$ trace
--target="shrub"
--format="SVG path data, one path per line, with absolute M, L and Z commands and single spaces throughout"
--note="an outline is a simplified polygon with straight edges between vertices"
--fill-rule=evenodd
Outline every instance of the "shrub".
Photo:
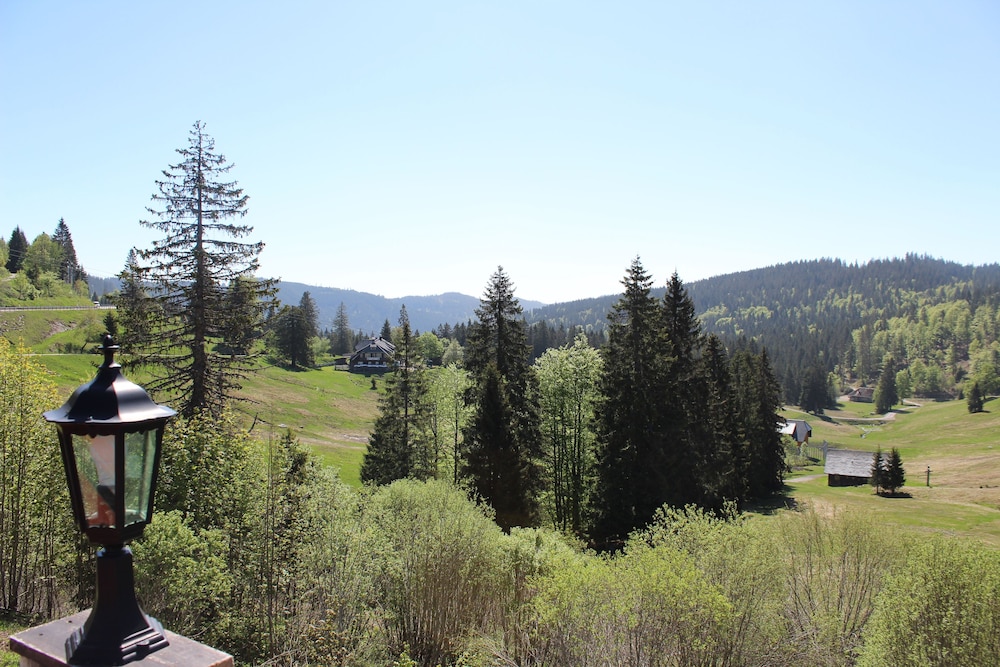
M 780 537 L 788 587 L 785 613 L 789 626 L 788 647 L 793 664 L 826 665 L 851 665 L 861 642 L 861 634 L 871 614 L 875 600 L 900 555 L 901 545 L 898 534 L 875 521 L 870 515 L 837 514 L 827 520 L 810 511 L 786 515 L 780 522 Z
M 366 515 L 388 547 L 387 559 L 380 574 L 379 602 L 385 611 L 380 616 L 390 652 L 399 656 L 407 647 L 411 656 L 427 666 L 454 659 L 460 653 L 463 638 L 476 635 L 490 635 L 493 629 L 503 625 L 503 618 L 509 609 L 511 576 L 500 530 L 485 509 L 470 502 L 462 491 L 442 482 L 400 480 L 373 492 Z
M 652 546 L 633 540 L 623 555 L 616 557 L 589 556 L 556 571 L 538 581 L 539 591 L 534 603 L 537 616 L 539 663 L 582 666 L 615 664 L 648 665 L 702 664 L 716 651 L 718 638 L 733 612 L 732 607 L 718 589 L 709 583 L 687 555 L 669 546 Z
M 873 667 L 890 664 L 900 667 L 927 667 L 959 665 L 1000 665 L 1000 579 L 1000 554 L 985 547 L 962 544 L 953 540 L 935 538 L 913 548 L 905 559 L 905 564 L 888 582 L 877 599 L 874 612 L 864 634 L 864 643 L 858 663 L 859 667 Z

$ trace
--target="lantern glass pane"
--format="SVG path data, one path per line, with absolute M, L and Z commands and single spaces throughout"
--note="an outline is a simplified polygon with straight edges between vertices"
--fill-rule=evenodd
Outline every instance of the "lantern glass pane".
M 156 429 L 141 432 L 127 433 L 125 437 L 125 514 L 125 525 L 149 521 L 148 515 L 151 502 L 150 494 L 155 461 Z
M 73 435 L 73 445 L 85 518 L 89 527 L 116 527 L 115 514 L 115 435 L 93 436 Z

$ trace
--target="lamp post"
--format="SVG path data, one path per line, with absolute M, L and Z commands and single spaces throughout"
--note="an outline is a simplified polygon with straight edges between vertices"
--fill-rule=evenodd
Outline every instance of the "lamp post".
M 168 645 L 162 626 L 142 611 L 135 596 L 132 553 L 125 543 L 141 535 L 151 517 L 165 423 L 177 413 L 171 408 L 154 403 L 145 390 L 125 378 L 113 356 L 118 349 L 109 333 L 103 340 L 104 361 L 93 380 L 79 387 L 61 408 L 44 413 L 44 418 L 56 426 L 76 525 L 93 544 L 98 544 L 95 602 L 87 621 L 66 640 L 66 656 L 69 663 L 84 665 L 124 665 Z

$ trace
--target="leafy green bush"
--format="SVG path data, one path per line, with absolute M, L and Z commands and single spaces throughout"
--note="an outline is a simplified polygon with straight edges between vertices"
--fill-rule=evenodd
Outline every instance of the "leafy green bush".
M 373 492 L 365 517 L 381 534 L 389 550 L 380 574 L 379 603 L 384 609 L 381 619 L 390 652 L 398 656 L 407 647 L 411 656 L 423 664 L 434 664 L 455 658 L 461 651 L 463 638 L 476 635 L 490 635 L 492 629 L 502 625 L 509 606 L 511 587 L 511 574 L 505 552 L 502 533 L 485 509 L 470 502 L 463 491 L 442 482 L 401 480 Z
M 136 589 L 144 609 L 172 631 L 191 636 L 198 636 L 211 643 L 217 643 L 220 639 L 213 630 L 225 612 L 227 596 L 233 584 L 226 560 L 225 534 L 221 531 L 208 529 L 196 532 L 187 525 L 178 510 L 156 513 L 141 539 L 134 542 L 131 548 L 134 554 Z
M 858 663 L 859 667 L 873 667 L 891 664 L 900 667 L 942 667 L 954 665 L 998 665 L 1000 659 L 1000 554 L 987 548 L 934 537 L 930 541 L 912 547 L 899 571 L 891 577 L 876 601 L 874 612 L 864 632 L 864 643 Z
M 536 658 L 540 664 L 575 665 L 581 666 L 617 664 L 650 665 L 704 664 L 715 653 L 722 630 L 733 613 L 732 606 L 721 592 L 707 580 L 689 556 L 674 548 L 664 545 L 653 547 L 640 541 L 631 541 L 623 555 L 616 557 L 589 556 L 537 580 L 538 593 L 534 601 L 538 638 Z

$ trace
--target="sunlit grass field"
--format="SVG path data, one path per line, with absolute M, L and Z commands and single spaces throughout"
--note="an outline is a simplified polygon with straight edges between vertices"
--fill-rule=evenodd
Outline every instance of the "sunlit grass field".
M 813 507 L 822 512 L 844 511 L 873 513 L 889 523 L 924 531 L 944 532 L 1000 546 L 1000 399 L 987 400 L 984 413 L 968 414 L 965 401 L 927 402 L 900 407 L 891 419 L 868 422 L 854 421 L 871 411 L 871 404 L 852 404 L 826 414 L 825 419 L 804 416 L 813 428 L 812 445 L 820 446 L 824 440 L 838 447 L 874 452 L 879 447 L 886 452 L 894 447 L 900 450 L 906 474 L 906 485 L 901 489 L 902 497 L 884 498 L 876 496 L 871 487 L 828 487 L 820 464 L 794 472 L 787 483 L 789 497 L 796 505 Z M 787 411 L 788 418 L 804 418 L 801 414 Z M 930 486 L 926 475 L 930 467 Z

